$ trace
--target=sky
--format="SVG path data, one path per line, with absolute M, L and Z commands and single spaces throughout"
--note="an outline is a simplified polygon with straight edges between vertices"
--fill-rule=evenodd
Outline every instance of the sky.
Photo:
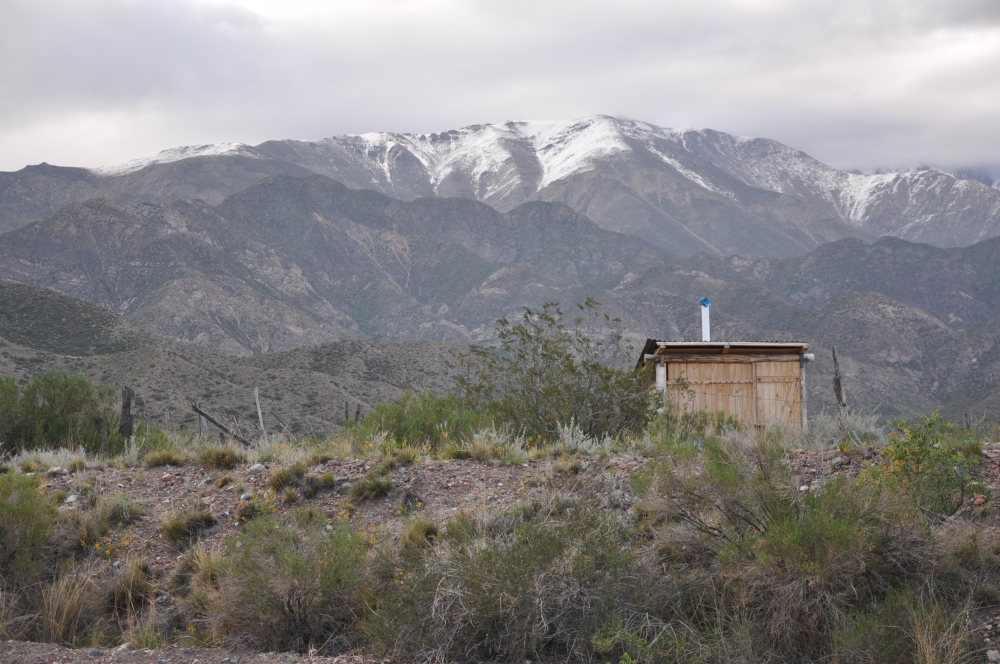
M 605 113 L 674 128 L 704 128 L 780 140 L 838 168 L 867 170 L 931 165 L 943 168 L 983 168 L 1000 176 L 1000 0 L 359 0 L 0 0 L 0 171 L 41 163 L 92 167 L 118 163 L 181 145 L 315 138 L 372 131 L 437 132 L 468 125 L 513 120 L 560 120 Z

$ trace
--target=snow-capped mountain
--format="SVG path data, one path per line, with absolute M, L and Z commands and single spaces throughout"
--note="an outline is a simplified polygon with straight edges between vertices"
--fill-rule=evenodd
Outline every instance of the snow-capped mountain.
M 567 122 L 515 122 L 476 125 L 434 134 L 374 133 L 338 136 L 312 141 L 270 141 L 256 146 L 234 143 L 177 148 L 124 164 L 93 169 L 69 169 L 42 165 L 0 175 L 0 231 L 48 216 L 67 203 L 100 196 L 117 201 L 150 202 L 200 198 L 212 205 L 272 174 L 322 174 L 355 188 L 371 189 L 405 201 L 424 196 L 473 198 L 505 212 L 532 200 L 564 203 L 590 217 L 604 229 L 633 234 L 677 253 L 739 254 L 747 257 L 800 255 L 834 238 L 889 235 L 939 246 L 964 246 L 1000 234 L 1000 191 L 976 180 L 930 169 L 873 174 L 846 173 L 832 168 L 800 151 L 769 139 L 740 137 L 708 129 L 668 129 L 632 120 L 596 116 Z
M 867 175 L 837 171 L 804 153 L 769 139 L 740 137 L 712 130 L 674 130 L 631 120 L 597 116 L 569 122 L 511 122 L 467 127 L 438 134 L 375 133 L 334 137 L 316 141 L 280 141 L 257 146 L 266 155 L 284 159 L 358 187 L 373 188 L 393 197 L 408 198 L 430 195 L 472 197 L 505 211 L 529 200 L 564 201 L 608 229 L 638 234 L 681 253 L 702 250 L 724 253 L 759 253 L 765 246 L 782 255 L 800 252 L 823 241 L 859 232 L 873 236 L 890 235 L 943 246 L 965 245 L 1000 234 L 1000 192 L 979 182 L 932 169 Z M 757 247 L 754 236 L 765 241 Z

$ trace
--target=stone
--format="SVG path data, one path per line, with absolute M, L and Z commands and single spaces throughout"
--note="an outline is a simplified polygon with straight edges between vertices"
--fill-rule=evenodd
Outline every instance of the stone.
M 91 650 L 87 655 L 91 658 L 98 658 L 102 657 L 102 652 L 99 650 Z
M 77 502 L 78 498 L 78 496 L 74 494 L 67 497 L 65 501 L 67 503 L 73 503 Z
M 66 469 L 57 466 L 50 468 L 46 473 L 51 476 L 59 475 L 63 475 L 67 474 Z
M 832 460 L 831 465 L 834 469 L 844 465 L 847 461 L 846 457 L 841 456 L 837 456 Z
M 345 494 L 349 493 L 353 485 L 352 483 L 349 482 L 343 483 L 340 488 L 340 492 L 341 494 Z
M 256 463 L 248 468 L 248 471 L 255 474 L 265 470 L 265 466 L 261 463 Z
M 988 650 L 986 654 L 987 660 L 989 662 L 1000 662 L 1000 651 L 994 650 Z
M 250 500 L 253 498 L 252 494 L 250 493 L 245 493 L 241 495 L 240 499 L 245 501 Z
M 116 568 L 117 568 L 121 567 L 122 563 L 121 560 L 117 560 L 113 563 L 113 567 Z

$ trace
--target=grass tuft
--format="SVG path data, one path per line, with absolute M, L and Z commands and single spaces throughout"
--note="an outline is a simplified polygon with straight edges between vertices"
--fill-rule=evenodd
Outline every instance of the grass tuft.
M 167 514 L 161 525 L 161 529 L 165 537 L 172 542 L 177 543 L 188 542 L 194 540 L 205 530 L 215 525 L 217 521 L 216 517 L 207 509 L 198 508 L 182 511 L 173 511 Z
M 401 547 L 406 548 L 424 546 L 437 539 L 439 535 L 439 528 L 435 523 L 423 516 L 416 516 L 406 521 L 400 536 Z
M 152 451 L 143 457 L 143 462 L 146 467 L 150 468 L 168 466 L 182 466 L 187 460 L 187 456 L 180 451 L 170 448 L 165 448 Z
M 268 481 L 268 486 L 276 492 L 284 490 L 285 488 L 295 486 L 306 473 L 306 468 L 303 464 L 297 463 L 290 466 L 286 466 L 278 469 L 271 475 Z
M 198 464 L 205 468 L 220 470 L 229 470 L 234 468 L 243 463 L 245 459 L 244 454 L 230 443 L 224 446 L 221 445 L 203 448 L 198 454 Z

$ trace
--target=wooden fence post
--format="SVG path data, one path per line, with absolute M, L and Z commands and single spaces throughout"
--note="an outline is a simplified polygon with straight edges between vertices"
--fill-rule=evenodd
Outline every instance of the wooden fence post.
M 837 353 L 835 346 L 831 346 L 834 365 L 834 378 L 833 380 L 835 396 L 840 409 L 845 412 L 849 410 L 847 405 L 846 396 L 842 381 Z
M 122 397 L 120 425 L 120 433 L 127 441 L 132 437 L 134 428 L 134 420 L 132 412 L 132 407 L 135 397 L 134 391 L 129 386 L 124 386 L 121 393 Z

